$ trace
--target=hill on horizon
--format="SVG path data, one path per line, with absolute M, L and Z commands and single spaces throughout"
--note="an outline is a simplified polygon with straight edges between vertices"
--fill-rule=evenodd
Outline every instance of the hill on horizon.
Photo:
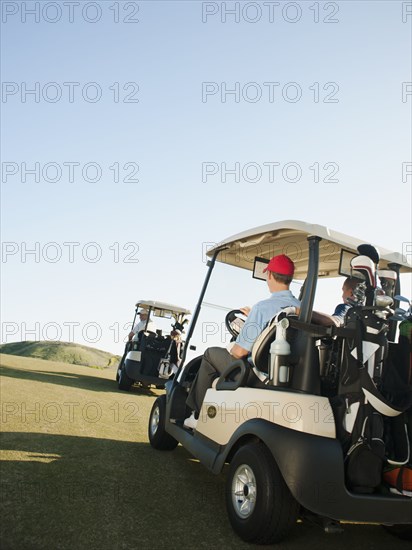
M 0 353 L 41 359 L 91 367 L 104 368 L 115 366 L 119 362 L 120 357 L 104 351 L 94 348 L 75 343 L 56 341 L 25 341 L 10 343 L 0 345 Z

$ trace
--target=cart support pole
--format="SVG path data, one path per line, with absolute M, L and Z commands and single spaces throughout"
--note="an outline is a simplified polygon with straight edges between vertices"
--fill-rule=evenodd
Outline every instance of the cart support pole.
M 306 323 L 310 322 L 311 318 L 318 277 L 319 255 L 319 243 L 322 238 L 315 236 L 308 236 L 309 248 L 309 260 L 307 277 L 305 282 L 305 286 L 301 304 L 299 320 Z
M 181 363 L 183 366 L 185 359 L 186 355 L 189 344 L 194 331 L 201 308 L 203 300 L 215 263 L 218 254 L 224 249 L 220 249 L 215 252 L 211 260 L 208 261 L 208 271 L 206 275 L 204 283 L 200 294 L 198 302 L 195 309 L 189 329 L 182 356 Z

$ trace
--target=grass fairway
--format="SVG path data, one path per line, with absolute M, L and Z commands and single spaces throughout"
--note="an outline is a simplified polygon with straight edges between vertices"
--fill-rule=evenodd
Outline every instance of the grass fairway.
M 21 550 L 66 549 L 108 550 L 125 549 L 249 549 L 258 547 L 244 543 L 233 533 L 227 519 L 224 503 L 224 475 L 213 476 L 180 446 L 174 452 L 158 452 L 150 447 L 147 437 L 147 420 L 156 392 L 118 392 L 113 369 L 99 370 L 67 364 L 2 354 L 2 386 L 1 519 L 1 548 Z M 277 548 L 315 550 L 333 546 L 335 550 L 353 548 L 374 549 L 409 548 L 408 543 L 395 539 L 378 526 L 347 525 L 343 535 L 326 535 L 317 527 L 299 524 L 290 538 Z
M 71 342 L 53 341 L 25 341 L 21 342 L 16 342 L 0 345 L 0 353 L 47 360 L 100 368 L 112 367 L 119 363 L 120 357 L 98 349 Z

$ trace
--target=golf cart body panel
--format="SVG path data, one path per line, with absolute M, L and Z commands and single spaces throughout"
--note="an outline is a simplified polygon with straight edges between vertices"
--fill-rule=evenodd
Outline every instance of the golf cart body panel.
M 258 438 L 270 449 L 289 489 L 296 500 L 305 508 L 316 514 L 343 521 L 389 523 L 410 523 L 412 519 L 412 499 L 402 496 L 395 498 L 379 495 L 360 495 L 349 492 L 345 486 L 344 469 L 344 459 L 341 446 L 338 440 L 300 432 L 296 433 L 288 429 L 261 419 L 249 420 L 235 432 L 232 439 L 222 450 L 216 460 L 213 471 L 219 473 L 232 449 L 243 439 L 254 436 Z
M 278 363 L 289 370 L 285 384 L 274 376 L 271 347 L 262 348 L 267 372 L 264 386 L 255 383 L 247 373 L 251 371 L 248 360 L 235 360 L 219 378 L 215 388 L 208 388 L 195 429 L 184 427 L 184 421 L 190 413 L 186 406 L 186 398 L 201 362 L 201 357 L 181 366 L 176 377 L 167 382 L 163 405 L 154 403 L 149 424 L 149 440 L 155 448 L 170 449 L 179 442 L 209 470 L 217 475 L 228 462 L 231 495 L 227 499 L 229 518 L 237 533 L 246 541 L 235 517 L 243 518 L 239 502 L 253 507 L 253 497 L 263 493 L 254 487 L 254 475 L 249 480 L 249 461 L 258 456 L 279 469 L 281 477 L 292 499 L 301 506 L 301 516 L 307 513 L 340 521 L 368 522 L 387 524 L 412 524 L 412 498 L 383 483 L 383 463 L 390 455 L 378 456 L 379 482 L 372 484 L 354 481 L 348 474 L 351 461 L 364 446 L 366 454 L 386 452 L 383 435 L 374 437 L 365 431 L 365 425 L 378 430 L 381 416 L 386 415 L 386 423 L 398 418 L 403 422 L 408 413 L 411 419 L 410 402 L 405 398 L 402 405 L 389 401 L 393 396 L 381 395 L 377 372 L 385 366 L 388 359 L 397 361 L 399 343 L 393 341 L 397 320 L 389 306 L 396 307 L 400 273 L 412 273 L 412 266 L 402 254 L 379 248 L 379 255 L 374 247 L 356 239 L 321 226 L 291 220 L 266 225 L 229 237 L 208 251 L 209 269 L 188 331 L 187 346 L 193 333 L 215 262 L 220 262 L 256 272 L 257 262 L 282 253 L 289 255 L 295 263 L 295 278 L 304 280 L 299 317 L 289 316 L 275 322 L 274 340 L 281 332 L 291 351 Z M 363 287 L 358 303 L 354 302 L 343 327 L 319 326 L 312 322 L 313 306 L 318 279 L 352 275 L 360 279 L 358 287 Z M 393 295 L 388 294 L 379 302 L 375 286 L 371 301 L 369 276 L 375 280 L 379 270 L 387 270 L 395 283 Z M 154 439 L 159 424 L 168 438 L 167 446 Z M 336 371 L 331 385 L 326 384 L 328 373 L 325 366 Z M 378 260 L 365 255 L 368 247 L 375 250 Z M 252 349 L 251 366 L 257 356 Z M 285 495 L 283 488 L 273 498 L 279 499 L 279 494 Z M 358 440 L 356 431 L 364 423 Z M 253 468 L 259 470 L 257 458 Z M 403 463 L 411 460 L 410 454 Z M 364 416 L 357 416 L 362 409 Z
M 219 445 L 215 437 L 209 439 L 198 428 L 193 435 L 179 425 L 173 424 L 168 425 L 168 432 L 208 469 L 215 474 L 221 473 L 224 465 L 239 446 L 250 440 L 260 440 L 271 450 L 286 483 L 294 498 L 305 508 L 313 513 L 340 521 L 367 522 L 390 524 L 408 524 L 412 522 L 412 499 L 403 496 L 363 495 L 352 493 L 346 488 L 344 476 L 344 458 L 341 445 L 337 439 L 310 434 L 290 429 L 264 419 L 250 419 L 240 425 L 233 433 L 229 441 L 224 445 Z
M 208 388 L 200 413 L 196 431 L 204 436 L 214 440 L 220 445 L 226 445 L 237 428 L 251 418 L 259 418 L 293 430 L 330 438 L 336 438 L 336 433 L 333 412 L 328 398 L 324 397 L 305 394 L 299 395 L 299 402 L 296 401 L 296 393 L 288 391 L 274 391 L 270 388 L 263 389 L 259 388 L 240 387 L 235 391 L 220 391 Z M 240 403 L 248 403 L 241 411 Z

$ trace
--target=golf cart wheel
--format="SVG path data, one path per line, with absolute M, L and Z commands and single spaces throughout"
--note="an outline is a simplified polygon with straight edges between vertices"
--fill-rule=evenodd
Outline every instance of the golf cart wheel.
M 290 492 L 271 453 L 263 443 L 251 443 L 240 448 L 231 461 L 226 483 L 226 503 L 228 515 L 233 529 L 244 541 L 260 544 L 270 544 L 281 541 L 294 526 L 298 517 L 299 505 Z
M 128 391 L 131 387 L 133 383 L 133 381 L 127 374 L 124 368 L 122 368 L 119 373 L 118 388 L 121 390 Z
M 174 450 L 178 444 L 178 441 L 165 431 L 166 405 L 166 396 L 162 395 L 155 400 L 149 417 L 148 434 L 150 443 L 155 449 L 162 450 Z

